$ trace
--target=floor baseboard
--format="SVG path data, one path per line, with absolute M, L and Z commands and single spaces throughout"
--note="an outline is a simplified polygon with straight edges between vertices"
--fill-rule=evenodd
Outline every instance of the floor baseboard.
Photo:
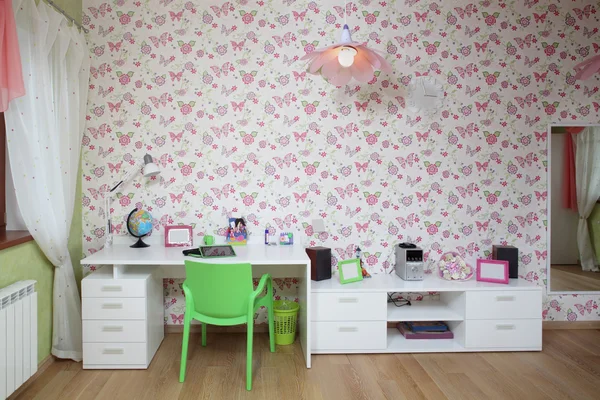
M 246 325 L 227 326 L 223 326 L 207 325 L 207 333 L 247 333 Z M 183 333 L 183 325 L 165 325 L 165 334 L 176 333 Z M 254 327 L 254 332 L 265 333 L 263 332 L 268 332 L 268 324 L 255 324 Z M 192 324 L 190 331 L 192 333 L 201 333 L 201 324 Z
M 6 400 L 13 400 L 17 399 L 20 395 L 22 393 L 41 375 L 56 361 L 55 357 L 51 354 L 50 354 L 45 358 L 38 364 L 38 368 L 35 374 L 33 375 L 25 382 L 14 392 Z
M 564 330 L 589 329 L 600 329 L 600 321 L 572 321 L 574 322 L 566 321 L 543 321 L 543 330 Z

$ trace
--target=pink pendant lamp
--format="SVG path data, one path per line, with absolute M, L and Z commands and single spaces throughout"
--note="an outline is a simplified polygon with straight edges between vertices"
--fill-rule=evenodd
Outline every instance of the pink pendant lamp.
M 360 82 L 366 83 L 373 79 L 375 70 L 391 73 L 392 69 L 389 63 L 380 55 L 377 52 L 366 47 L 365 43 L 358 43 L 352 41 L 348 25 L 344 24 L 341 39 L 339 43 L 328 47 L 316 50 L 302 57 L 302 60 L 308 60 L 308 72 L 316 75 L 320 74 L 333 85 L 342 86 L 346 84 L 353 78 Z
M 585 80 L 589 78 L 596 73 L 600 73 L 600 55 L 597 55 L 581 63 L 574 67 L 576 72 L 575 78 L 579 80 Z

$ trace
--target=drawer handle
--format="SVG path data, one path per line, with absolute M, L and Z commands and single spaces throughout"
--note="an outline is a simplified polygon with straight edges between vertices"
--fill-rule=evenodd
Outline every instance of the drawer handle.
M 124 354 L 124 349 L 120 348 L 107 348 L 103 349 L 103 354 L 116 355 L 120 354 Z
M 358 328 L 356 327 L 340 327 L 339 330 L 339 332 L 357 332 L 358 330 Z
M 103 303 L 102 306 L 103 309 L 122 309 L 123 307 L 123 303 Z
M 496 299 L 496 301 L 513 301 L 515 300 L 515 296 L 497 296 Z
M 339 298 L 338 301 L 340 303 L 356 303 L 358 302 L 358 298 L 354 297 L 347 297 L 343 298 Z
M 516 328 L 515 325 L 509 324 L 498 324 L 497 326 L 496 324 L 496 329 L 499 330 L 513 330 Z
M 123 326 L 104 326 L 102 330 L 104 332 L 123 332 Z
M 112 285 L 104 285 L 106 286 L 102 286 L 101 291 L 106 292 L 121 292 L 122 290 L 122 286 Z

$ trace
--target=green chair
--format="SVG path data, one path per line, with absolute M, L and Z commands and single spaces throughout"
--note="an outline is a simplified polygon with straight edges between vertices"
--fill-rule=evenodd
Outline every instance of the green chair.
M 214 264 L 185 260 L 186 279 L 183 284 L 186 306 L 184 318 L 184 325 L 180 371 L 180 382 L 184 382 L 185 377 L 190 327 L 192 319 L 202 322 L 202 346 L 206 346 L 206 325 L 230 326 L 247 323 L 247 360 L 246 387 L 248 391 L 252 389 L 252 357 L 254 314 L 259 307 L 264 306 L 268 308 L 268 316 L 270 351 L 275 353 L 274 330 L 273 294 L 271 275 L 265 273 L 261 278 L 257 288 L 253 292 L 252 269 L 250 263 L 228 264 Z M 258 297 L 264 291 L 266 285 L 267 292 L 265 296 Z

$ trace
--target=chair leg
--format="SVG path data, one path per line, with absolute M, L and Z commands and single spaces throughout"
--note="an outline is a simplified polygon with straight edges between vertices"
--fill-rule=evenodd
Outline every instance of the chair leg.
M 246 369 L 247 367 L 246 380 L 246 387 L 249 392 L 252 388 L 252 368 L 253 334 L 253 327 L 254 319 L 253 321 L 253 314 L 249 319 L 247 325 L 247 362 Z
M 202 346 L 205 347 L 206 345 L 206 334 L 207 330 L 206 323 L 202 322 L 202 328 L 201 326 L 202 334 Z
M 275 346 L 274 325 L 274 314 L 273 305 L 272 301 L 270 305 L 268 308 L 268 322 L 269 334 L 270 350 L 271 352 L 275 352 Z
M 191 320 L 185 317 L 184 322 L 184 326 L 182 342 L 181 364 L 180 365 L 180 376 L 179 380 L 182 384 L 185 379 L 187 356 L 189 339 Z

